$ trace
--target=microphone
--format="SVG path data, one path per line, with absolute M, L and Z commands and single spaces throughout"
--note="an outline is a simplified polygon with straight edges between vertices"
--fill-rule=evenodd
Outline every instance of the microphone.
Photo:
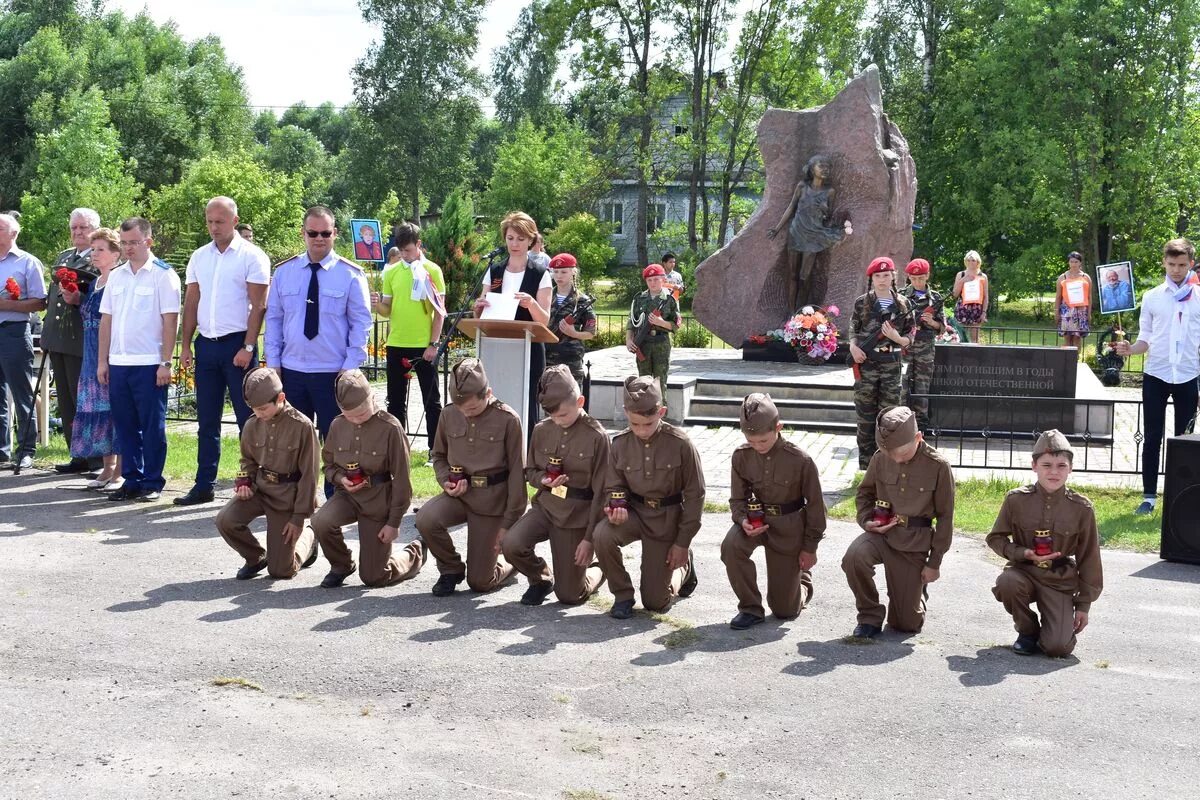
M 505 252 L 506 246 L 502 245 L 497 247 L 485 255 L 484 257 L 489 260 Z

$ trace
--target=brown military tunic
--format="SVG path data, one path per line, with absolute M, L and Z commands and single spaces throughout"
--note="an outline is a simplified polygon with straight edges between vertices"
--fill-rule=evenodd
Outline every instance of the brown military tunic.
M 243 557 L 249 566 L 262 563 L 264 550 L 249 529 L 249 523 L 260 516 L 267 516 L 267 546 L 265 551 L 268 573 L 273 578 L 292 578 L 314 547 L 313 532 L 304 524 L 314 511 L 319 470 L 317 458 L 317 434 L 312 422 L 293 407 L 286 404 L 273 418 L 264 421 L 253 415 L 247 422 L 242 433 L 240 470 L 248 474 L 253 482 L 253 493 L 247 501 L 233 497 L 217 515 L 216 525 L 224 540 Z M 283 528 L 289 522 L 303 529 L 297 542 L 289 544 L 282 539 Z M 298 473 L 299 480 L 287 479 Z
M 551 419 L 544 419 L 533 429 L 525 473 L 527 482 L 537 489 L 531 507 L 503 538 L 504 557 L 533 583 L 554 580 L 557 599 L 566 604 L 580 604 L 597 589 L 604 579 L 598 563 L 582 568 L 575 564 L 575 552 L 581 540 L 591 541 L 595 525 L 603 518 L 608 495 L 604 492 L 609 463 L 609 440 L 603 425 L 582 412 L 570 428 L 561 428 Z M 563 470 L 570 480 L 566 485 L 551 490 L 542 483 L 550 457 L 561 457 Z M 553 570 L 534 553 L 535 544 L 550 540 Z M 590 492 L 591 497 L 571 496 Z
M 673 545 L 687 548 L 699 530 L 705 494 L 705 486 L 700 457 L 689 437 L 683 430 L 664 422 L 648 441 L 642 441 L 629 429 L 619 432 L 612 441 L 605 499 L 612 490 L 629 492 L 628 519 L 623 525 L 613 525 L 605 518 L 595 526 L 593 540 L 597 557 L 617 602 L 632 600 L 634 595 L 633 583 L 624 565 L 620 548 L 638 540 L 642 542 L 640 585 L 643 607 L 660 612 L 668 608 L 688 575 L 688 566 L 670 572 L 666 563 L 669 549 Z M 658 501 L 681 495 L 682 503 L 656 507 Z M 650 502 L 639 502 L 632 494 L 639 495 Z
M 1012 616 L 1019 634 L 1038 638 L 1040 648 L 1049 656 L 1063 656 L 1072 652 L 1076 643 L 1073 626 L 1074 611 L 1088 612 L 1104 587 L 1098 533 L 1092 503 L 1084 496 L 1066 487 L 1049 494 L 1037 483 L 1008 491 L 987 542 L 994 552 L 1009 560 L 992 591 Z M 1061 552 L 1063 557 L 1044 569 L 1025 559 L 1025 549 L 1033 550 L 1035 531 L 1049 531 L 1053 541 L 1053 552 Z M 1029 605 L 1035 602 L 1041 615 L 1041 624 Z
M 767 575 L 768 603 L 776 617 L 794 618 L 802 608 L 801 589 L 806 586 L 811 594 L 811 576 L 799 566 L 800 551 L 815 553 L 826 528 L 826 511 L 816 464 L 803 449 L 780 436 L 774 446 L 765 454 L 759 454 L 750 444 L 743 444 L 734 451 L 732 458 L 730 507 L 734 523 L 722 543 L 721 554 L 732 587 L 739 600 L 739 611 L 765 617 L 752 554 L 757 547 L 765 546 Z M 765 505 L 767 531 L 755 536 L 748 536 L 741 525 L 747 518 L 747 503 L 752 497 Z M 804 508 L 780 515 L 781 507 L 803 501 Z
M 924 626 L 925 610 L 921 572 L 925 566 L 939 570 L 944 555 L 950 547 L 953 531 L 954 479 L 948 462 L 932 447 L 922 441 L 911 461 L 903 464 L 896 463 L 883 451 L 876 452 L 857 491 L 856 502 L 858 523 L 862 526 L 872 517 L 877 499 L 890 501 L 894 513 L 905 518 L 933 518 L 935 525 L 908 525 L 902 522 L 883 534 L 864 532 L 850 545 L 843 558 L 842 566 L 856 599 L 858 622 L 883 627 L 884 607 L 880 603 L 874 579 L 874 566 L 883 563 L 889 598 L 887 621 L 894 629 L 917 633 Z
M 384 526 L 399 527 L 412 499 L 408 444 L 400 423 L 385 411 L 380 410 L 361 424 L 354 424 L 341 414 L 333 420 L 322 450 L 325 480 L 335 485 L 334 495 L 313 515 L 312 526 L 333 572 L 347 576 L 355 571 L 353 557 L 343 538 L 342 527 L 357 521 L 360 553 L 359 576 L 366 586 L 385 586 L 410 578 L 419 573 L 422 565 L 422 549 L 419 541 L 409 542 L 397 556 L 393 556 L 391 543 L 382 542 L 378 535 Z M 346 465 L 356 463 L 373 484 L 351 493 L 342 484 Z
M 523 467 L 523 435 L 519 419 L 514 410 L 493 397 L 485 410 L 476 417 L 467 418 L 457 406 L 447 406 L 442 413 L 431 454 L 435 473 L 441 485 L 449 480 L 451 466 L 463 467 L 469 486 L 465 494 L 455 498 L 443 493 L 424 505 L 417 515 L 415 524 L 436 560 L 440 574 L 465 575 L 468 585 L 474 592 L 490 591 L 508 578 L 513 568 L 500 557 L 501 534 L 517 522 L 527 505 Z M 466 565 L 455 548 L 449 529 L 464 522 L 468 525 Z M 494 483 L 488 482 L 505 473 L 507 477 Z

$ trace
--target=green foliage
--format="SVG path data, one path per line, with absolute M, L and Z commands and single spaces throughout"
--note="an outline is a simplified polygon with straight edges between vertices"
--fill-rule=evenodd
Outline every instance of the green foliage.
M 150 219 L 156 226 L 156 246 L 162 252 L 194 248 L 208 240 L 203 214 L 208 200 L 217 195 L 230 196 L 238 205 L 240 220 L 254 225 L 255 242 L 275 260 L 298 253 L 303 247 L 300 237 L 303 188 L 300 176 L 282 174 L 264 168 L 245 152 L 231 155 L 210 155 L 188 165 L 180 182 L 151 193 L 148 202 Z
M 595 280 L 601 277 L 609 265 L 616 261 L 616 251 L 610 241 L 611 225 L 600 222 L 591 214 L 581 213 L 564 219 L 552 230 L 545 234 L 547 251 L 552 254 L 568 252 L 575 256 L 579 265 L 579 281 L 586 291 L 591 291 Z
M 600 350 L 623 345 L 625 341 L 625 336 L 624 327 L 597 331 L 593 338 L 584 342 L 586 350 Z
M 22 199 L 22 247 L 45 259 L 70 245 L 68 223 L 70 212 L 77 207 L 95 208 L 106 226 L 115 227 L 125 218 L 134 214 L 142 189 L 131 176 L 129 166 L 120 154 L 118 134 L 110 124 L 108 108 L 99 91 L 94 87 L 84 92 L 73 90 L 61 100 L 61 116 L 68 121 L 51 132 L 37 135 L 34 160 L 37 167 L 32 185 Z
M 546 11 L 547 3 L 543 0 L 533 0 L 520 13 L 504 44 L 494 51 L 492 59 L 492 79 L 494 87 L 495 116 L 504 127 L 511 128 L 525 118 L 539 126 L 556 119 L 557 112 L 553 105 L 555 79 L 564 32 L 555 22 L 555 17 Z
M 623 309 L 627 311 L 635 296 L 647 288 L 644 280 L 641 276 L 642 268 L 638 267 L 621 267 L 614 277 L 614 282 L 610 294 Z
M 675 346 L 683 348 L 708 348 L 712 340 L 712 335 L 706 328 L 694 320 L 686 320 L 684 325 L 673 336 Z
M 331 161 L 323 145 L 316 135 L 293 124 L 284 124 L 270 132 L 267 146 L 263 150 L 262 160 L 265 166 L 272 171 L 299 177 L 303 185 L 303 206 L 330 204 L 328 193 L 331 177 Z
M 440 217 L 436 223 L 423 230 L 422 239 L 429 258 L 442 267 L 446 283 L 446 305 L 449 312 L 461 310 L 474 287 L 469 284 L 480 270 L 480 256 L 485 247 L 484 241 L 475 230 L 473 202 L 470 195 L 457 189 L 446 198 Z

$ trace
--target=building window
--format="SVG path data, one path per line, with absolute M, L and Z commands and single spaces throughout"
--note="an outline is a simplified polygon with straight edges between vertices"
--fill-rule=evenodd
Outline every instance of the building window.
M 623 235 L 623 205 L 620 203 L 603 203 L 601 209 L 601 221 L 612 225 L 612 231 L 613 235 Z
M 666 203 L 650 203 L 647 218 L 647 233 L 653 233 L 665 225 L 667 221 L 666 217 L 667 211 Z
M 683 136 L 687 134 L 689 130 L 687 126 L 679 125 L 674 125 L 674 136 Z

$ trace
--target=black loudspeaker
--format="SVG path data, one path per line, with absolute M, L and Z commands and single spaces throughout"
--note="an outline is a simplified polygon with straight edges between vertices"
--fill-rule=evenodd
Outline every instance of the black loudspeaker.
M 1165 560 L 1200 564 L 1200 435 L 1186 435 L 1167 439 L 1166 450 L 1166 468 L 1162 522 L 1160 557 Z

